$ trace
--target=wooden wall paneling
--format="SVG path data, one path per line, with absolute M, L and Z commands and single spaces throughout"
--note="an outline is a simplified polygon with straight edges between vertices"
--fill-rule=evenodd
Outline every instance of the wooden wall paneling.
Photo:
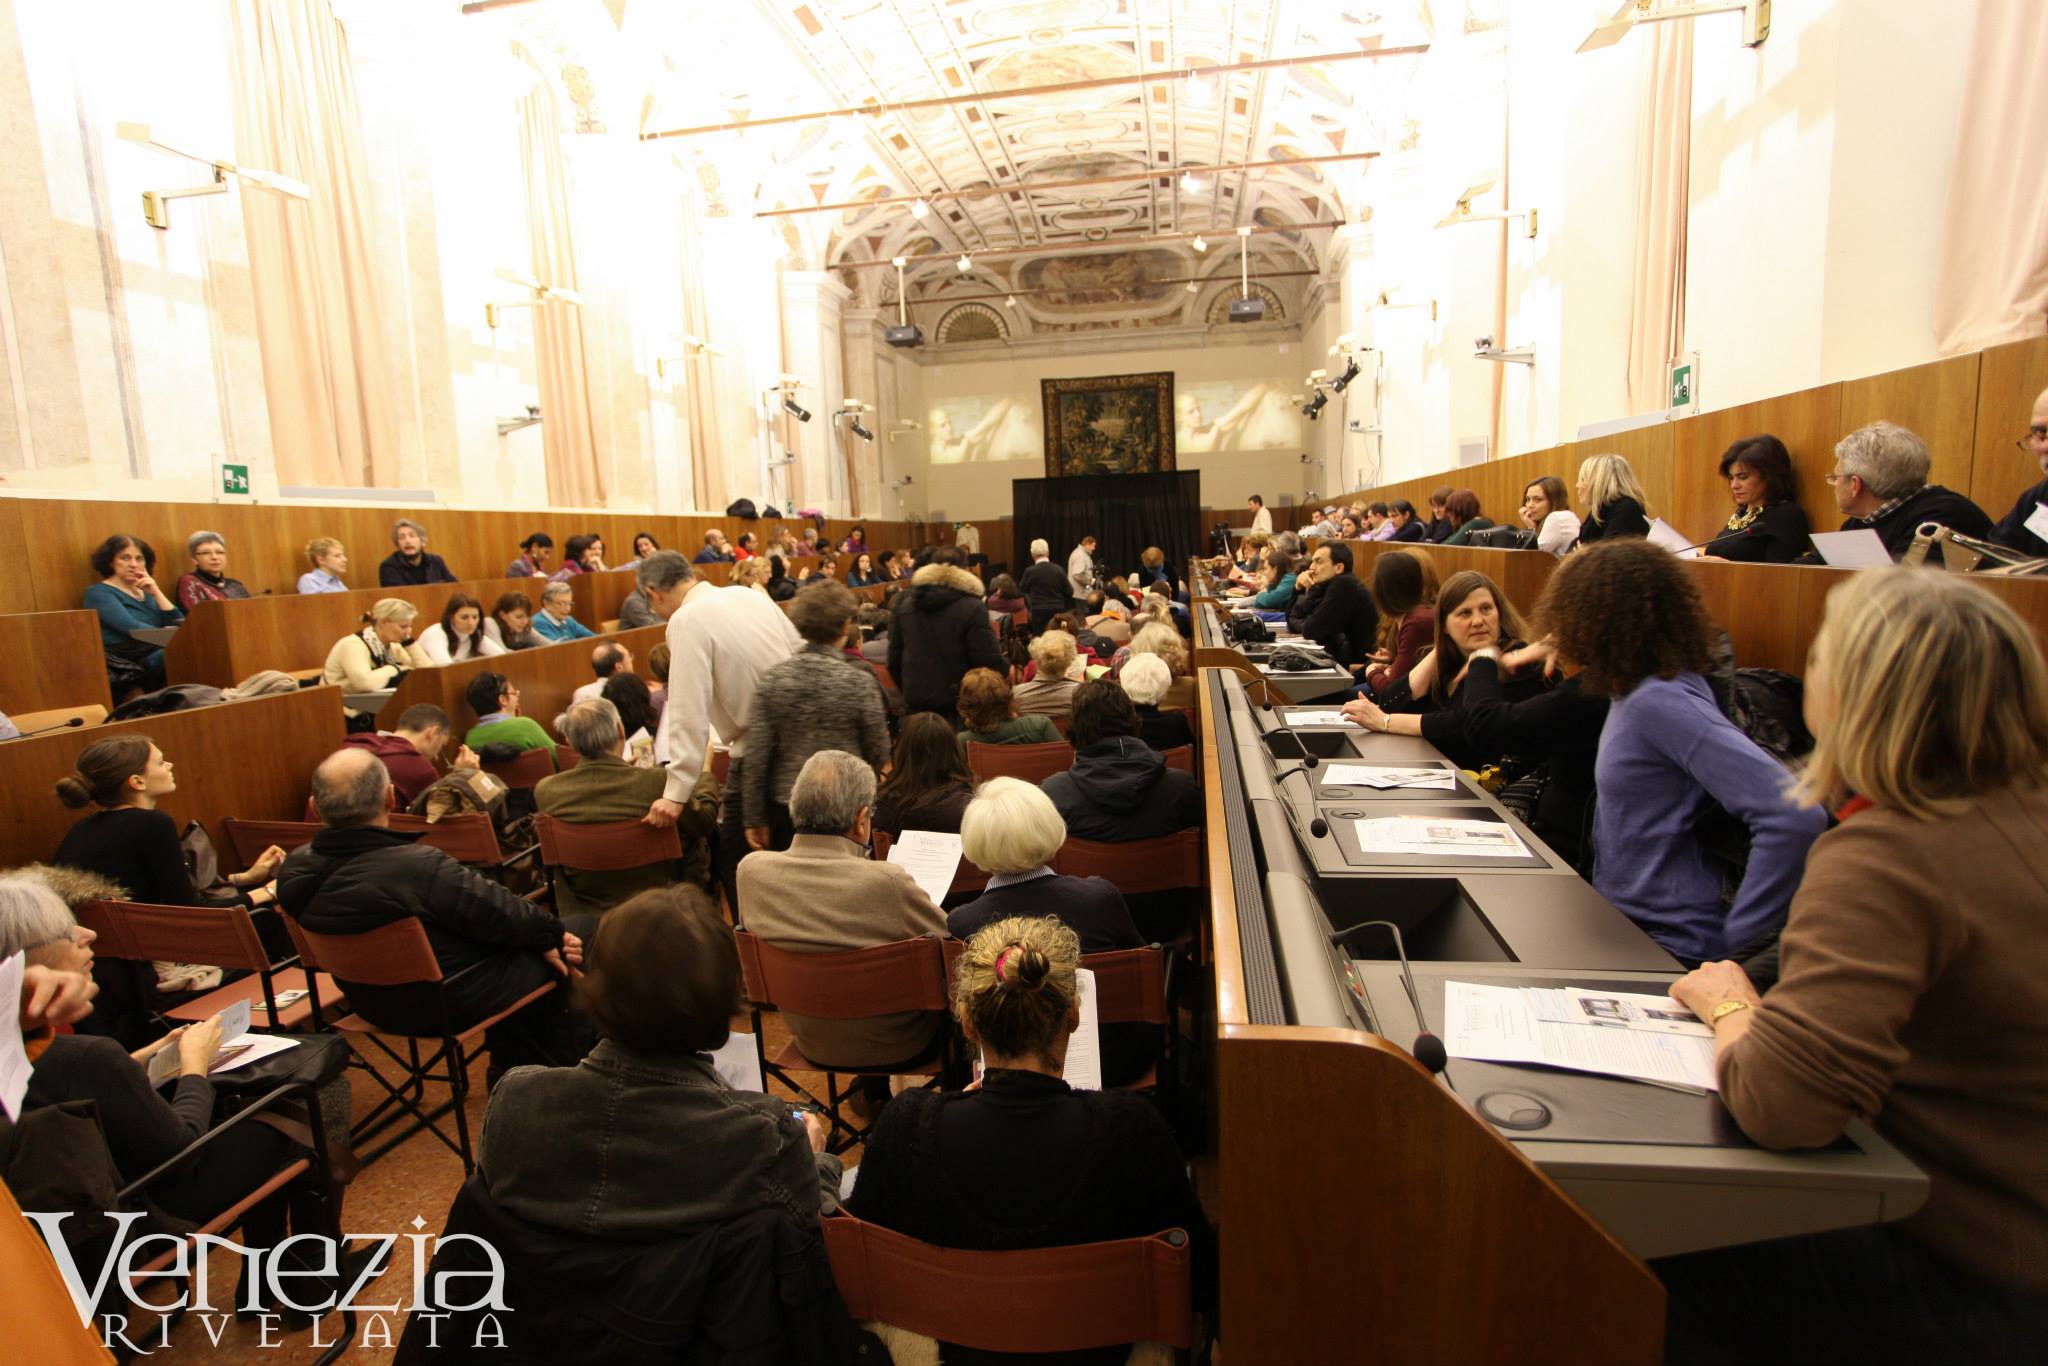
M 521 714 L 533 718 L 553 735 L 553 721 L 566 708 L 575 689 L 596 679 L 589 662 L 596 641 L 580 640 L 443 666 L 414 670 L 406 676 L 378 719 L 386 729 L 407 706 L 424 702 L 442 707 L 453 718 L 458 735 L 476 724 L 477 715 L 465 700 L 470 681 L 483 672 L 499 673 L 514 681 L 521 694 Z M 637 669 L 645 676 L 648 653 L 665 637 L 665 624 L 619 632 L 605 638 L 625 645 L 632 651 Z
M 12 715 L 25 712 L 96 704 L 112 708 L 97 614 L 83 609 L 0 615 L 0 691 L 0 711 Z
M 1890 420 L 1915 432 L 1928 444 L 1931 457 L 1929 481 L 1967 495 L 1972 475 L 1980 379 L 1980 356 L 1972 354 L 1842 383 L 1838 437 L 1878 419 Z M 1827 509 L 1833 516 L 1824 529 L 1840 525 L 1830 495 Z M 1825 457 L 1831 469 L 1833 457 L 1831 444 Z
M 6 602 L 12 611 L 23 613 L 41 610 L 60 610 L 78 607 L 78 602 L 74 600 L 44 606 L 37 601 L 33 574 L 26 571 L 29 564 L 29 546 L 25 531 L 22 500 L 0 498 L 0 561 L 17 567 L 17 590 Z
M 2025 490 L 2040 481 L 2044 472 L 2035 460 L 2015 445 L 2028 429 L 2034 400 L 2048 387 L 2048 336 L 1999 346 L 1982 351 L 1972 461 L 1967 492 L 1994 521 L 2002 519 Z
M 1768 432 L 1781 438 L 1791 455 L 1797 479 L 1799 500 L 1817 529 L 1834 529 L 1841 520 L 1824 477 L 1832 468 L 1834 445 L 1841 434 L 1841 385 L 1831 384 L 1750 404 L 1705 413 L 1670 424 L 1675 446 L 1670 471 L 1674 484 L 1660 510 L 1690 541 L 1702 541 L 1721 529 L 1733 507 L 1717 466 L 1728 445 L 1743 437 Z
M 577 575 L 569 581 L 573 594 L 575 618 L 593 630 L 600 630 L 604 621 L 616 619 L 624 599 L 634 590 L 636 575 L 633 571 L 609 571 L 604 573 Z
M 1817 567 L 1687 561 L 1710 618 L 1729 633 L 1738 666 L 1771 668 L 1802 675 L 1812 630 L 1801 614 L 1802 596 L 1810 591 L 1805 580 L 1818 581 L 1821 594 L 1841 572 Z
M 345 735 L 339 689 L 323 687 L 139 720 L 61 732 L 7 743 L 10 782 L 0 786 L 0 856 L 8 867 L 48 859 L 79 814 L 64 807 L 53 793 L 57 779 L 73 770 L 78 753 L 95 740 L 127 733 L 150 737 L 173 763 L 178 787 L 161 805 L 179 824 L 200 820 L 223 852 L 231 849 L 221 822 L 229 816 L 292 821 L 301 818 L 314 766 L 340 746 Z

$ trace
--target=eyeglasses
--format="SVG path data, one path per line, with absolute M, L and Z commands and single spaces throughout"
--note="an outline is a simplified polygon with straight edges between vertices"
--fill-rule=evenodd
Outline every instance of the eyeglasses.
M 2048 444 L 2048 426 L 2035 425 L 2029 428 L 2026 434 L 2015 442 L 2016 447 L 2025 450 L 2038 445 Z
M 1826 484 L 1834 486 L 1847 479 L 1856 477 L 1849 474 L 1836 472 L 1824 475 L 1823 479 Z

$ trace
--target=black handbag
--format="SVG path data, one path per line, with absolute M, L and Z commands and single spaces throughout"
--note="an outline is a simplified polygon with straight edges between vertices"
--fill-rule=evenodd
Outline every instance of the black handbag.
M 287 1084 L 304 1083 L 317 1091 L 320 1123 L 332 1172 L 338 1183 L 346 1184 L 360 1167 L 351 1147 L 351 1097 L 345 1074 L 352 1051 L 344 1038 L 326 1034 L 272 1036 L 295 1038 L 299 1046 L 270 1055 L 247 1065 L 210 1077 L 227 1114 Z M 257 1118 L 310 1152 L 314 1147 L 310 1112 L 294 1102 L 279 1102 Z

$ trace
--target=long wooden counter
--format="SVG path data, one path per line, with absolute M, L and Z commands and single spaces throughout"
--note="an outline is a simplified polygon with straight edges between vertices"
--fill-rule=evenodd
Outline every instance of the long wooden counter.
M 40 710 L 96 704 L 111 708 L 98 615 L 90 610 L 73 610 L 0 615 L 0 658 L 7 666 L 0 670 L 0 713 L 12 715 Z

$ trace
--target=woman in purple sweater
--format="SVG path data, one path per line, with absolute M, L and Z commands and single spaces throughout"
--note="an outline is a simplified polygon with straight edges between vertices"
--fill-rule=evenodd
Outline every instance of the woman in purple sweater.
M 1583 691 L 1613 698 L 1596 756 L 1593 885 L 1663 947 L 1686 964 L 1745 956 L 1770 944 L 1783 925 L 1810 846 L 1826 826 L 1825 814 L 1789 798 L 1790 774 L 1726 719 L 1705 679 L 1712 625 L 1692 581 L 1674 555 L 1644 540 L 1627 539 L 1586 546 L 1563 562 L 1549 583 L 1542 614 L 1553 633 L 1560 663 L 1580 669 Z M 1747 829 L 1749 856 L 1732 900 L 1723 902 L 1723 864 L 1711 852 L 1700 828 L 1717 805 Z

